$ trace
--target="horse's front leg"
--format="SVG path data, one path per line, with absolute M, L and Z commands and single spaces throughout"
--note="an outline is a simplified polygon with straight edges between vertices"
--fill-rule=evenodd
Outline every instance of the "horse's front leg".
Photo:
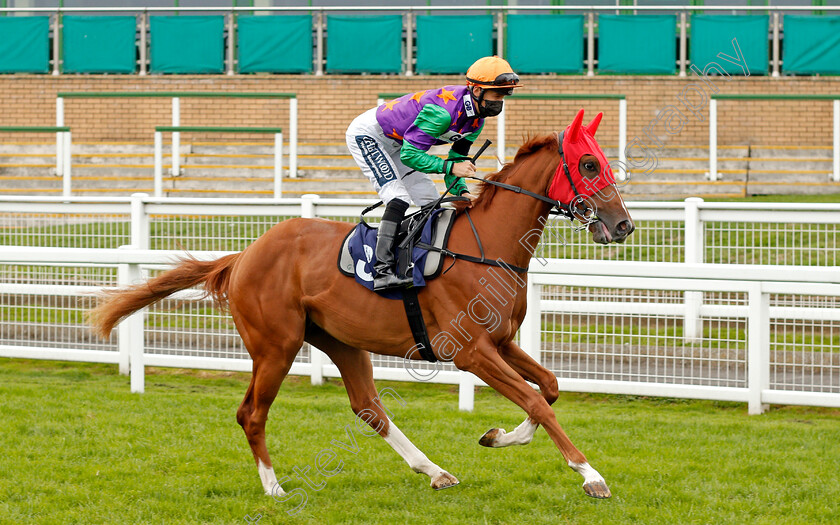
M 556 376 L 538 363 L 515 343 L 510 342 L 499 347 L 499 352 L 503 360 L 521 376 L 527 380 L 537 384 L 543 397 L 550 406 L 558 399 L 559 393 Z M 527 417 L 519 426 L 509 433 L 500 428 L 494 428 L 488 431 L 480 438 L 479 443 L 483 446 L 497 448 L 515 445 L 524 445 L 530 443 L 536 430 L 539 425 Z
M 539 394 L 512 368 L 503 360 L 496 348 L 487 337 L 481 339 L 471 351 L 456 353 L 455 364 L 459 369 L 469 371 L 483 380 L 490 386 L 526 411 L 530 420 L 544 427 L 570 467 L 584 477 L 583 487 L 586 494 L 598 498 L 608 498 L 611 494 L 602 476 L 590 466 L 584 455 L 576 448 L 558 423 L 554 413 L 546 400 Z

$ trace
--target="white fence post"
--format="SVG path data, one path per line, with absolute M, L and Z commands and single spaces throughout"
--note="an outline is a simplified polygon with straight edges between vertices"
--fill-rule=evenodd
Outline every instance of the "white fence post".
M 684 233 L 685 237 L 684 254 L 685 263 L 702 263 L 704 258 L 704 227 L 699 217 L 698 205 L 703 202 L 702 198 L 685 198 L 685 218 Z M 686 343 L 694 343 L 702 340 L 703 326 L 700 311 L 702 304 L 703 292 L 697 291 L 685 291 L 684 296 L 685 310 L 683 328 L 683 338 Z
M 154 190 L 153 195 L 157 198 L 162 197 L 162 185 L 163 163 L 163 143 L 162 132 L 155 131 L 154 138 Z
M 619 148 L 618 157 L 620 166 L 619 167 L 619 180 L 624 182 L 627 178 L 627 164 L 626 153 L 627 131 L 627 103 L 626 98 L 619 99 Z
M 141 309 L 128 317 L 117 326 L 119 359 L 118 357 L 119 374 L 130 374 L 130 392 L 135 393 L 144 393 L 144 362 L 143 358 L 144 346 L 144 321 L 145 309 Z M 137 283 L 142 277 L 139 264 L 125 263 L 127 264 L 119 264 L 117 268 L 118 286 L 126 286 Z M 137 249 L 135 245 L 120 246 L 120 249 Z
M 594 65 L 595 61 L 594 57 L 595 53 L 594 28 L 595 23 L 594 12 L 589 12 L 587 15 L 587 52 L 586 56 L 587 70 L 587 76 L 594 76 Z
M 71 178 L 72 166 L 71 168 L 72 154 L 71 150 L 72 144 L 72 139 L 70 130 L 63 133 L 62 163 L 64 167 L 63 170 L 62 192 L 64 197 L 69 197 L 71 194 Z
M 779 77 L 780 73 L 780 39 L 779 35 L 780 29 L 780 21 L 779 12 L 775 11 L 772 16 L 772 77 Z
M 227 66 L 227 75 L 235 75 L 235 66 L 236 34 L 236 14 L 232 11 L 226 16 L 228 17 L 226 46 Z
M 130 389 L 131 393 L 144 393 L 144 377 L 145 371 L 143 355 L 144 353 L 144 322 L 145 308 L 144 308 L 127 317 L 123 322 L 127 327 L 129 339 Z M 142 278 L 140 268 L 138 264 L 127 264 L 127 273 L 130 283 L 134 283 L 138 281 Z
M 124 322 L 117 325 L 118 367 L 120 375 L 128 375 L 130 370 L 130 354 L 131 348 L 130 343 L 131 339 L 130 326 L 128 323 Z M 117 285 L 121 287 L 129 285 L 131 281 L 128 264 L 121 264 L 117 266 Z M 132 249 L 135 247 L 127 244 L 126 246 L 120 246 L 120 249 Z
M 56 132 L 56 176 L 63 176 L 63 161 L 64 157 L 63 150 L 63 132 Z M 64 127 L 65 114 L 64 111 L 64 97 L 56 97 L 56 127 Z
M 711 181 L 716 181 L 718 177 L 717 174 L 717 100 L 711 97 L 709 104 L 709 168 L 708 179 Z
M 174 131 L 171 133 L 172 153 L 172 165 L 170 170 L 171 176 L 176 176 L 180 175 L 180 132 Z M 180 97 L 172 97 L 172 127 L 180 127 Z
M 769 300 L 769 294 L 763 292 L 760 282 L 752 285 L 748 293 L 749 301 L 749 313 L 747 334 L 748 354 L 747 364 L 748 370 L 748 384 L 749 392 L 748 413 L 752 415 L 761 414 L 769 406 L 762 403 L 762 391 L 769 389 L 770 367 L 770 354 L 769 335 L 770 331 Z
M 473 411 L 474 407 L 475 377 L 472 373 L 464 371 L 459 371 L 459 410 L 464 411 Z
M 283 143 L 283 137 L 282 133 L 275 133 L 274 164 L 274 198 L 282 198 L 282 182 L 283 172 L 282 165 Z
M 147 73 L 147 31 L 148 15 L 145 9 L 139 16 L 139 75 L 144 77 Z
M 297 153 L 298 131 L 298 102 L 296 97 L 289 99 L 289 109 L 290 113 L 289 118 L 289 138 L 290 142 L 289 147 L 289 173 L 291 178 L 297 178 L 297 166 L 298 162 Z
M 496 41 L 496 55 L 501 58 L 505 58 L 504 49 L 505 41 L 504 43 L 505 27 L 505 12 L 500 10 L 496 15 L 496 32 L 497 36 Z
M 833 167 L 832 180 L 835 182 L 840 182 L 840 99 L 835 99 L 833 102 Z
M 53 66 L 52 75 L 57 76 L 60 74 L 61 50 L 61 43 L 62 39 L 61 35 L 62 29 L 62 17 L 61 10 L 58 10 L 55 15 L 53 29 Z
M 310 344 L 310 364 L 311 366 L 310 377 L 312 385 L 321 385 L 323 382 L 323 367 L 328 358 L 324 353 L 314 346 Z M 321 197 L 314 194 L 306 194 L 301 197 L 301 218 L 314 218 L 317 214 L 315 208 L 316 201 Z
M 506 112 L 503 106 L 502 112 L 498 115 L 497 122 L 497 169 L 501 169 L 505 162 L 506 157 L 505 152 L 506 147 L 505 140 L 505 131 L 506 121 L 505 114 Z
M 317 76 L 322 76 L 324 73 L 324 66 L 323 62 L 324 58 L 324 30 L 323 26 L 324 22 L 323 17 L 323 7 L 313 17 L 316 28 L 316 33 L 315 74 Z
M 413 76 L 413 13 L 409 10 L 404 15 L 404 23 L 406 36 L 405 51 L 404 76 L 408 77 Z
M 687 58 L 686 21 L 686 15 L 685 11 L 681 11 L 679 17 L 679 77 L 686 77 Z
M 520 327 L 520 342 L 521 348 L 537 362 L 541 363 L 541 321 L 542 317 L 541 308 L 541 300 L 542 286 L 534 283 L 533 276 L 529 272 L 528 276 L 527 293 L 527 301 L 526 314 Z
M 150 249 L 150 228 L 149 217 L 146 212 L 144 199 L 149 195 L 145 193 L 132 193 L 131 198 L 130 210 L 131 212 L 130 235 L 130 244 L 137 249 Z

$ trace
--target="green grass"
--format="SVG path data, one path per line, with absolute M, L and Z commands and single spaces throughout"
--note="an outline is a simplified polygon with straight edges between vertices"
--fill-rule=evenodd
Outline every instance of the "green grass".
M 721 198 L 720 197 L 703 199 L 709 202 L 779 202 L 802 203 L 840 203 L 840 193 L 828 193 L 826 194 L 794 194 L 790 195 L 786 194 L 772 195 L 757 195 L 746 197 Z
M 245 516 L 263 515 L 260 524 L 409 523 L 473 524 L 492 523 L 784 524 L 835 523 L 840 511 L 840 448 L 837 441 L 839 410 L 776 406 L 763 416 L 748 416 L 743 404 L 616 396 L 563 394 L 554 407 L 560 423 L 610 484 L 614 498 L 599 502 L 583 495 L 580 477 L 566 467 L 547 435 L 540 429 L 531 445 L 501 449 L 482 449 L 476 441 L 489 427 L 500 426 L 510 429 L 521 422 L 524 413 L 489 389 L 478 389 L 474 413 L 459 413 L 455 386 L 379 382 L 396 390 L 407 404 L 386 403 L 395 415 L 394 421 L 431 459 L 461 479 L 461 485 L 438 493 L 429 488 L 427 477 L 413 473 L 382 439 L 365 437 L 354 430 L 359 450 L 357 456 L 333 446 L 344 469 L 329 480 L 313 474 L 313 481 L 327 481 L 321 491 L 308 490 L 293 474 L 293 467 L 314 467 L 314 457 L 334 439 L 346 441 L 345 426 L 354 422 L 343 388 L 335 379 L 320 387 L 311 387 L 306 378 L 290 377 L 282 388 L 268 423 L 268 439 L 278 477 L 293 476 L 285 488 L 303 487 L 309 496 L 306 506 L 295 516 L 286 515 L 293 505 L 263 496 L 248 445 L 234 417 L 249 377 L 245 374 L 150 369 L 144 395 L 130 395 L 128 378 L 116 374 L 115 366 L 0 359 L 0 409 L 4 424 L 0 436 L 0 523 L 76 524 L 157 524 L 246 523 Z

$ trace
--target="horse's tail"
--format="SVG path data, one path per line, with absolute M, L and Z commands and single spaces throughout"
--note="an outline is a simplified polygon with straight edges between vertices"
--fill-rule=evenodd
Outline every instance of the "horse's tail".
M 182 258 L 177 266 L 144 283 L 102 292 L 98 297 L 98 305 L 88 313 L 88 321 L 95 333 L 107 338 L 114 326 L 126 317 L 140 309 L 157 302 L 178 291 L 183 290 L 204 282 L 205 296 L 212 296 L 217 306 L 224 309 L 227 305 L 227 294 L 231 270 L 240 253 L 236 253 L 211 261 L 200 261 L 193 258 Z

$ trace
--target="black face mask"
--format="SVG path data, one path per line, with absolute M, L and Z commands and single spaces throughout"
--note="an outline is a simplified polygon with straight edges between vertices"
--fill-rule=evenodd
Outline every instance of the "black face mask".
M 488 100 L 484 100 L 484 104 L 481 108 L 480 115 L 482 117 L 493 117 L 498 116 L 502 112 L 503 108 L 503 100 L 494 101 Z

